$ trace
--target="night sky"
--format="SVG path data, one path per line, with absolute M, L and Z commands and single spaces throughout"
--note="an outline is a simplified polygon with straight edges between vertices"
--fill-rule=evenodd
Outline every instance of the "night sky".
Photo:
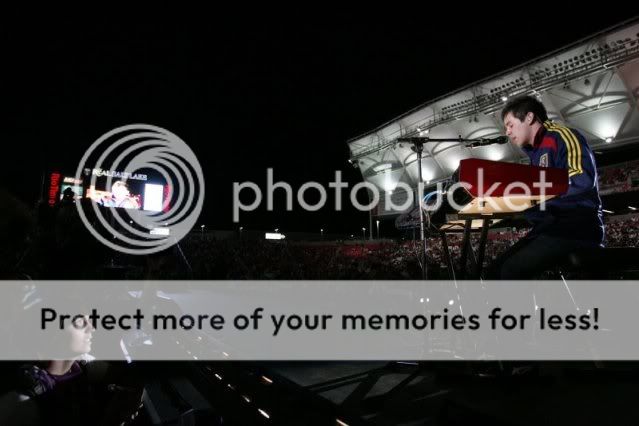
M 578 25 L 556 25 L 540 14 L 533 18 L 459 17 L 442 12 L 438 15 L 403 12 L 399 20 L 392 11 L 375 17 L 356 15 L 338 18 L 272 17 L 202 13 L 162 19 L 149 18 L 121 22 L 101 17 L 97 12 L 90 19 L 72 18 L 40 21 L 25 15 L 1 27 L 4 74 L 2 96 L 6 110 L 1 142 L 6 153 L 0 184 L 31 205 L 37 200 L 42 170 L 74 171 L 85 149 L 102 134 L 124 124 L 145 123 L 163 127 L 179 135 L 195 152 L 204 170 L 207 189 L 201 221 L 212 229 L 233 229 L 231 204 L 232 182 L 249 180 L 266 187 L 266 167 L 274 167 L 276 180 L 287 180 L 295 188 L 309 180 L 327 184 L 339 169 L 350 186 L 361 181 L 361 173 L 348 164 L 347 141 L 431 99 L 554 50 L 629 18 L 629 12 L 600 10 L 590 20 L 568 19 Z M 352 232 L 368 224 L 368 215 L 351 209 L 336 214 L 330 206 L 316 213 L 282 212 L 283 197 L 276 197 L 277 213 L 256 212 L 243 214 L 241 224 L 248 228 L 305 231 Z

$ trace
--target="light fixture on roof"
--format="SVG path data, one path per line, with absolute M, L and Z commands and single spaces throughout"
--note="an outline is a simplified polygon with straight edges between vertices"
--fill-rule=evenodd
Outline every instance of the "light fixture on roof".
M 373 170 L 376 172 L 386 171 L 390 171 L 392 168 L 392 163 L 383 163 L 373 167 Z
M 637 208 L 632 206 L 628 206 L 629 209 L 635 211 L 637 210 Z
M 502 101 L 505 102 L 509 99 L 508 98 L 506 95 L 503 95 L 501 98 Z
M 609 210 L 603 209 L 602 211 L 605 213 L 610 214 L 614 214 L 614 212 Z
M 611 137 L 606 137 L 605 140 L 606 143 L 611 143 L 613 140 L 613 138 Z

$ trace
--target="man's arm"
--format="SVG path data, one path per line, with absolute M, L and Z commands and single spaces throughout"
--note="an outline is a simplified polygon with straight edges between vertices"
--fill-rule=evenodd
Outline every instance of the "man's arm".
M 564 168 L 568 170 L 569 178 L 569 188 L 566 196 L 578 195 L 587 191 L 593 190 L 596 186 L 596 172 L 592 153 L 583 145 L 586 143 L 581 134 L 568 128 L 558 126 L 549 131 L 542 145 L 546 142 L 546 138 L 554 140 L 547 143 L 549 146 L 553 144 L 555 148 L 555 155 L 553 159 L 553 167 Z

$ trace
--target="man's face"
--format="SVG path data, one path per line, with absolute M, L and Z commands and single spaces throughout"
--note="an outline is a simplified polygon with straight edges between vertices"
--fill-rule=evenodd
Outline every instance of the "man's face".
M 129 192 L 127 188 L 123 185 L 116 185 L 112 188 L 112 192 L 113 196 L 117 199 L 122 199 L 128 196 Z
M 504 117 L 504 125 L 506 130 L 506 134 L 515 145 L 521 148 L 529 144 L 532 144 L 534 135 L 532 126 L 529 123 L 528 117 L 522 122 L 510 112 Z
M 89 321 L 88 317 L 78 320 L 67 328 L 70 334 L 70 350 L 74 355 L 88 353 L 91 351 L 92 339 L 92 334 L 95 330 Z

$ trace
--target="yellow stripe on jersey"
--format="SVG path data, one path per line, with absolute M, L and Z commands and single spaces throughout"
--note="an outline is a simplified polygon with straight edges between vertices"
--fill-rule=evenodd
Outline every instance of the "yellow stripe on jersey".
M 568 127 L 561 126 L 549 121 L 546 121 L 543 126 L 549 131 L 557 132 L 565 143 L 567 150 L 567 159 L 569 170 L 569 177 L 571 177 L 583 173 L 582 162 L 582 152 L 580 144 L 575 134 Z
M 565 134 L 572 143 L 572 152 L 568 155 L 572 154 L 573 162 L 573 166 L 569 172 L 569 177 L 583 173 L 582 164 L 582 152 L 580 144 L 573 132 L 567 127 L 558 126 L 558 130 Z

